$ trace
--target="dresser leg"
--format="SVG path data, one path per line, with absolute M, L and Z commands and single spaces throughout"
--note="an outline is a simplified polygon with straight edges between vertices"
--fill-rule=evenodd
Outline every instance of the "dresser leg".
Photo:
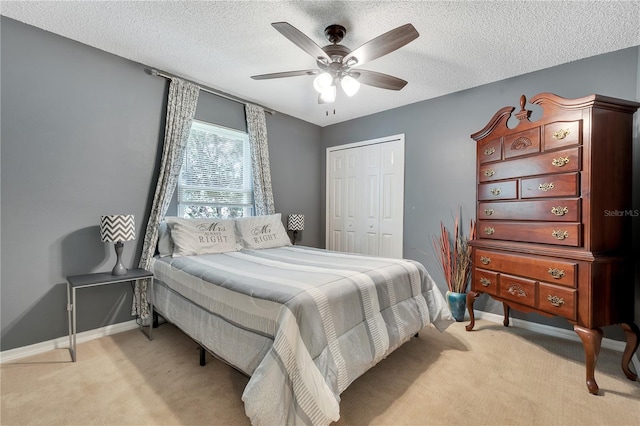
M 585 353 L 586 359 L 586 383 L 590 393 L 596 395 L 598 394 L 599 388 L 595 380 L 595 367 L 600 350 L 603 333 L 600 328 L 591 329 L 575 325 L 574 330 L 581 339 Z
M 634 373 L 628 368 L 632 357 L 638 348 L 640 341 L 640 328 L 635 323 L 629 322 L 631 323 L 622 323 L 621 326 L 625 333 L 626 337 L 626 344 L 622 358 L 622 370 L 629 379 L 635 381 L 637 380 L 637 374 Z
M 470 320 L 470 324 L 469 324 L 465 327 L 466 331 L 472 331 L 475 325 L 475 317 L 473 307 L 475 300 L 479 295 L 479 294 L 473 291 L 469 291 L 467 294 L 466 299 L 467 311 L 469 312 Z
M 510 318 L 509 320 L 510 314 L 510 308 L 507 304 L 503 302 L 503 306 L 504 316 L 503 325 L 506 327 L 508 327 L 510 323 Z

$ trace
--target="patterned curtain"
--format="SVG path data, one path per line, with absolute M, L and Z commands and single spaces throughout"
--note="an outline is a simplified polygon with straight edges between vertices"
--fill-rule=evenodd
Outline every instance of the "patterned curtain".
M 182 165 L 185 149 L 196 108 L 200 90 L 198 86 L 180 79 L 173 77 L 170 83 L 167 105 L 167 111 L 164 142 L 161 166 L 151 211 L 146 230 L 141 258 L 139 264 L 139 268 L 148 269 L 155 252 L 158 239 L 158 227 L 168 208 L 176 186 L 178 176 Z M 147 287 L 150 280 L 138 280 L 135 288 L 132 309 L 132 315 L 137 315 L 144 319 L 148 318 L 150 314 L 147 298 Z
M 245 108 L 247 125 L 251 150 L 251 156 L 253 173 L 254 195 L 254 202 L 256 211 L 256 215 L 266 215 L 275 213 L 270 171 L 266 122 L 264 109 L 258 106 L 250 104 L 246 104 Z

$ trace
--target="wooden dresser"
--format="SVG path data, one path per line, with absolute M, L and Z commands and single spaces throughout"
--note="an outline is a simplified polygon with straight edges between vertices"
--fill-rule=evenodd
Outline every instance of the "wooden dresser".
M 530 121 L 531 111 L 526 109 L 526 97 L 520 98 L 520 110 L 508 124 L 515 107 L 501 108 L 483 129 L 471 136 L 477 143 L 477 238 L 471 242 L 474 262 L 471 288 L 466 301 L 472 322 L 466 328 L 470 332 L 475 324 L 473 305 L 480 292 L 502 302 L 504 307 L 504 326 L 509 326 L 509 309 L 567 318 L 583 343 L 586 357 L 586 383 L 591 394 L 599 393 L 594 373 L 602 338 L 602 326 L 621 324 L 627 339 L 621 367 L 629 379 L 636 380 L 636 375 L 628 367 L 640 339 L 640 330 L 634 322 L 634 286 L 631 232 L 631 218 L 640 214 L 631 208 L 633 114 L 640 107 L 639 103 L 597 95 L 576 99 L 565 99 L 551 93 L 541 93 L 529 101 L 542 108 L 542 117 L 534 122 Z

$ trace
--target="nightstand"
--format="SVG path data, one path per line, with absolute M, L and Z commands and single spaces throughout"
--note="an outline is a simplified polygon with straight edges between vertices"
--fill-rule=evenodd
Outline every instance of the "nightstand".
M 143 269 L 129 269 L 125 275 L 113 275 L 110 273 L 96 273 L 72 276 L 67 277 L 67 303 L 69 334 L 69 348 L 73 362 L 76 362 L 76 290 L 82 288 L 94 287 L 144 279 L 150 279 L 150 285 L 148 294 L 153 295 L 153 273 Z M 140 327 L 141 331 L 147 336 L 149 340 L 152 340 L 151 332 L 152 326 L 149 327 L 148 333 L 145 333 L 141 323 Z M 150 299 L 151 306 L 154 306 Z

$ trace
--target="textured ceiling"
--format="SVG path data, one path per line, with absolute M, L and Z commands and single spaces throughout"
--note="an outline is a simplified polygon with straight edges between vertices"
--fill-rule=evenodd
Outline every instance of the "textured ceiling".
M 640 44 L 640 1 L 547 1 L 459 1 L 451 2 L 429 1 L 197 1 L 1 1 L 0 11 L 3 15 L 140 63 L 234 95 L 318 125 L 323 126 L 424 100 L 560 64 Z M 255 81 L 250 75 L 315 68 L 315 60 L 277 32 L 270 24 L 279 21 L 289 22 L 321 46 L 328 44 L 323 29 L 330 24 L 340 24 L 348 29 L 342 44 L 354 49 L 375 37 L 405 23 L 412 23 L 421 35 L 418 39 L 388 55 L 366 64 L 363 68 L 396 76 L 409 81 L 408 85 L 399 92 L 365 86 L 351 99 L 340 93 L 334 105 L 318 105 L 311 76 Z

